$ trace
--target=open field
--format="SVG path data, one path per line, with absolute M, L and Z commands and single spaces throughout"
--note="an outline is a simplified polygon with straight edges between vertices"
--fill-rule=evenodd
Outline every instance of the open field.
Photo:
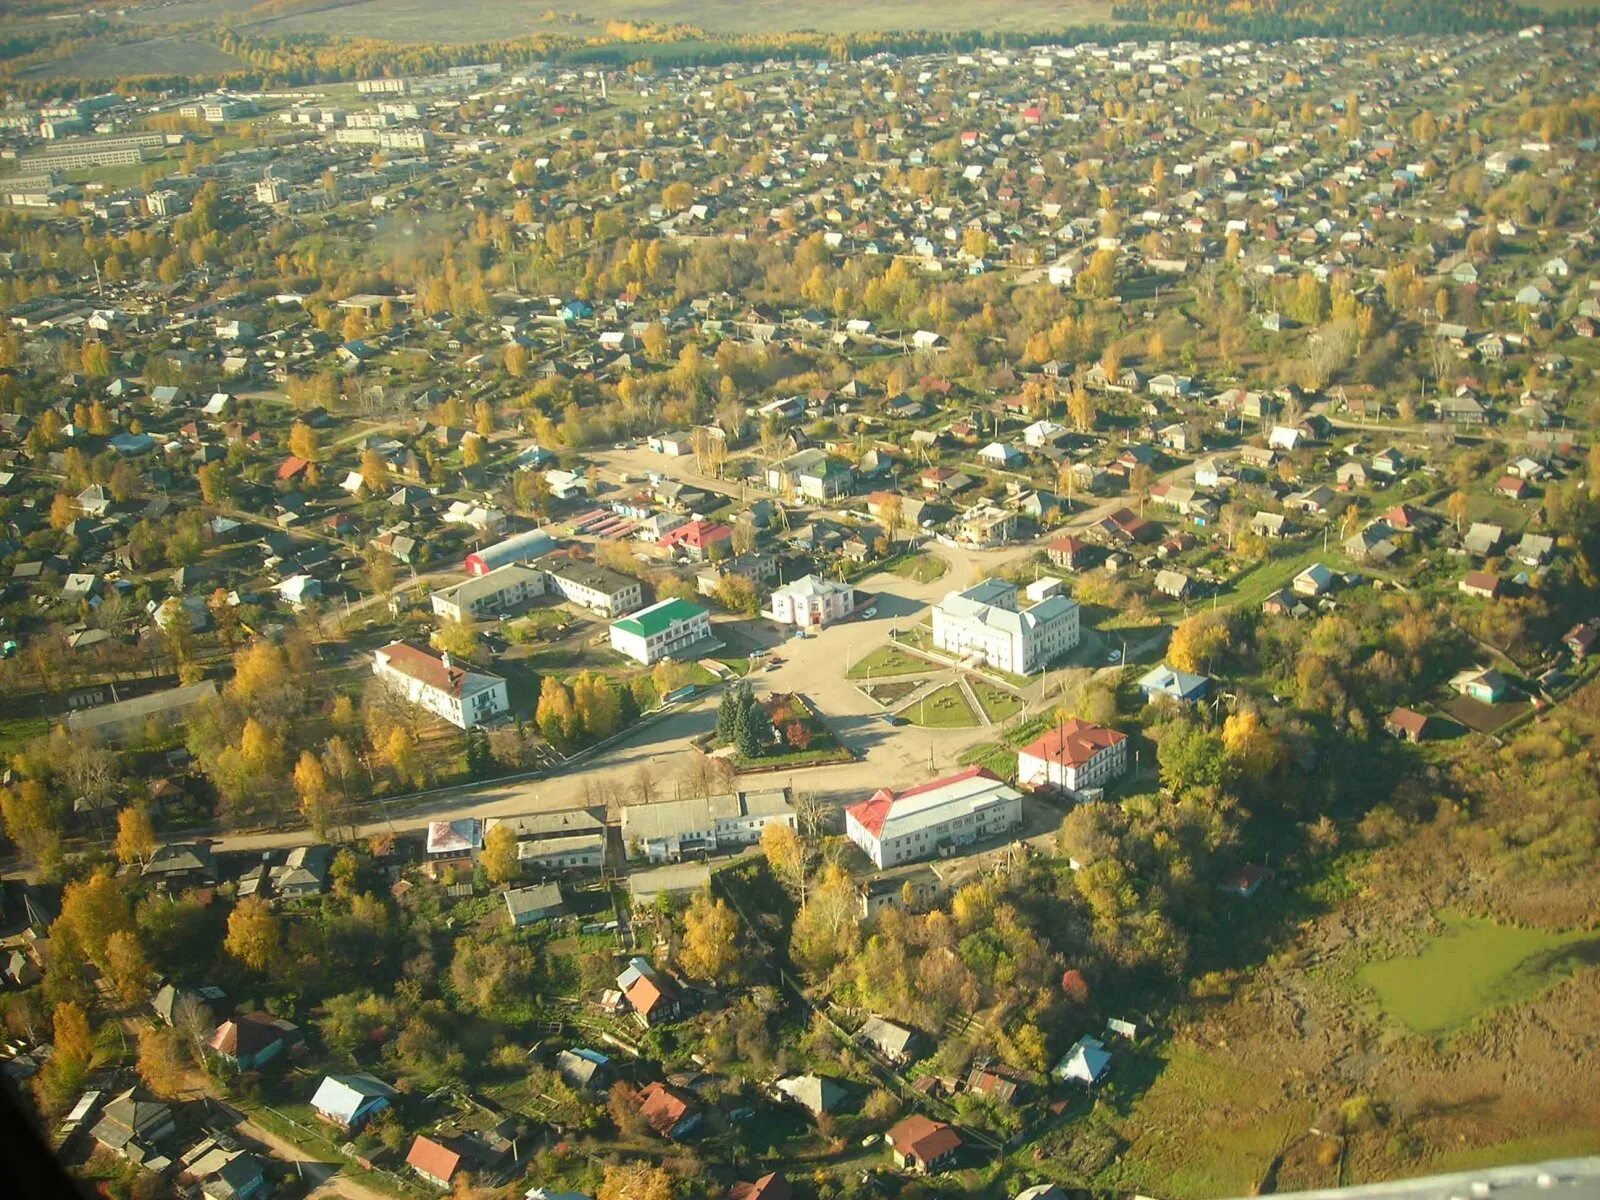
M 43 78 L 80 78 L 99 79 L 148 75 L 208 74 L 243 69 L 244 62 L 208 41 L 186 38 L 163 37 L 119 44 L 107 43 L 92 45 L 73 55 L 32 68 L 24 75 Z
M 1600 960 L 1600 936 L 1591 931 L 1557 933 L 1523 928 L 1460 915 L 1445 917 L 1445 931 L 1430 939 L 1420 956 L 1394 958 L 1367 965 L 1359 975 L 1374 990 L 1386 1014 L 1421 1034 L 1444 1035 L 1462 1027 L 1489 1010 L 1528 998 L 1585 962 Z
M 349 34 L 405 41 L 474 41 L 541 34 L 599 36 L 607 19 L 658 23 L 665 26 L 688 24 L 715 34 L 800 31 L 848 33 L 889 30 L 967 30 L 1045 31 L 1110 20 L 1111 5 L 1097 0 L 1024 0 L 1004 8 L 983 10 L 945 0 L 925 4 L 911 0 L 876 0 L 863 4 L 824 0 L 796 6 L 772 0 L 699 4 L 683 0 L 621 0 L 594 11 L 567 11 L 546 22 L 543 7 L 514 0 L 481 0 L 469 6 L 443 6 L 424 0 L 357 0 L 352 4 L 329 0 L 326 7 L 259 22 L 248 16 L 255 0 L 198 0 L 149 9 L 149 21 L 210 21 L 227 14 L 239 27 L 265 33 Z

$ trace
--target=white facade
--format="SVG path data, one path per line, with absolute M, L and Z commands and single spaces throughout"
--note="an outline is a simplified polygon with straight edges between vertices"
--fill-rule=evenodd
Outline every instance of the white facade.
M 960 592 L 950 592 L 933 610 L 933 638 L 935 646 L 961 658 L 975 658 L 990 666 L 1023 676 L 1076 647 L 1080 638 L 1080 608 L 1073 600 L 1054 594 L 1019 612 L 1015 585 L 991 578 Z
M 433 613 L 447 618 L 463 621 L 506 610 L 544 593 L 546 589 L 546 574 L 541 570 L 519 564 L 511 564 L 496 569 L 486 575 L 472 577 L 465 581 L 433 592 L 430 597 Z
M 376 651 L 374 661 L 374 674 L 383 679 L 414 703 L 461 729 L 474 728 L 510 710 L 506 681 L 498 676 L 464 669 L 451 661 L 448 655 L 437 656 L 402 642 L 395 642 Z
M 590 610 L 614 617 L 633 611 L 642 604 L 642 587 L 636 579 L 602 568 L 578 564 L 572 564 L 548 571 L 550 586 L 567 600 Z
M 847 810 L 847 836 L 881 869 L 930 857 L 982 840 L 1001 836 L 1020 826 L 1022 819 L 1021 794 L 984 769 L 973 768 L 958 775 L 936 780 L 897 794 L 886 788 Z
M 1128 739 L 1120 732 L 1095 726 L 1074 718 L 1043 735 L 1018 753 L 1017 781 L 1020 785 L 1034 788 L 1051 787 L 1074 795 L 1103 787 L 1126 772 Z
M 709 612 L 679 599 L 670 599 L 658 603 L 613 623 L 610 628 L 610 641 L 612 648 L 647 666 L 677 653 L 710 636 Z
M 772 591 L 771 610 L 774 619 L 781 623 L 803 628 L 818 627 L 840 620 L 849 615 L 854 609 L 855 590 L 852 585 L 831 581 L 815 575 L 808 575 Z
M 758 843 L 765 826 L 776 822 L 795 829 L 797 818 L 786 787 L 764 791 L 736 793 L 622 807 L 622 839 L 628 854 L 637 853 L 654 863 L 676 861 L 686 855 Z

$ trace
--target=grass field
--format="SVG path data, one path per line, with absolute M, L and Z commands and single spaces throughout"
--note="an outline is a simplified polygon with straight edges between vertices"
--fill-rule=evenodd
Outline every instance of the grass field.
M 982 680 L 974 679 L 970 681 L 973 692 L 991 723 L 998 724 L 1011 717 L 1021 710 L 1023 704 L 1022 700 L 1013 694 Z
M 150 10 L 149 19 L 163 22 L 212 21 L 228 13 L 241 28 L 275 35 L 305 33 L 377 36 L 399 41 L 462 42 L 524 36 L 535 34 L 602 36 L 605 19 L 691 25 L 711 33 L 814 31 L 843 33 L 890 30 L 967 30 L 1044 31 L 1110 20 L 1111 4 L 1105 0 L 1020 0 L 1010 5 L 982 10 L 950 0 L 871 0 L 866 3 L 820 0 L 798 5 L 769 0 L 719 0 L 700 4 L 687 0 L 614 0 L 598 12 L 579 15 L 564 10 L 545 20 L 546 7 L 521 0 L 476 0 L 472 5 L 441 5 L 429 0 L 358 0 L 352 4 L 330 0 L 327 7 L 254 23 L 247 15 L 255 0 L 183 0 Z
M 1386 1015 L 1419 1033 L 1440 1036 L 1456 1031 L 1492 1009 L 1530 997 L 1586 962 L 1600 961 L 1600 936 L 1591 931 L 1556 933 L 1501 924 L 1454 913 L 1444 918 L 1445 929 L 1430 940 L 1420 955 L 1372 963 L 1360 970 L 1360 979 L 1374 990 Z
M 948 684 L 902 710 L 900 714 L 912 724 L 928 728 L 969 728 L 979 724 L 979 720 L 957 684 Z
M 948 565 L 944 559 L 932 554 L 919 554 L 900 560 L 891 569 L 892 574 L 920 583 L 930 583 L 942 577 L 948 569 Z
M 937 669 L 935 665 L 890 645 L 877 648 L 858 659 L 847 670 L 846 677 L 853 680 L 919 673 L 928 673 Z
M 118 44 L 110 43 L 89 46 L 77 53 L 33 68 L 24 74 L 32 77 L 97 79 L 154 75 L 207 74 L 238 70 L 246 66 L 242 60 L 205 41 L 187 38 L 163 37 Z
M 1155 1074 L 1148 1087 L 1132 1101 L 1117 1131 L 1128 1143 L 1117 1164 L 1095 1179 L 1096 1187 L 1123 1192 L 1135 1191 L 1180 1200 L 1253 1195 L 1272 1158 L 1289 1138 L 1302 1132 L 1313 1115 L 1309 1102 L 1284 1103 L 1278 1093 L 1277 1082 L 1235 1065 L 1227 1054 L 1174 1043 L 1148 1055 L 1126 1056 L 1112 1071 L 1117 1088 L 1135 1081 L 1132 1077 Z

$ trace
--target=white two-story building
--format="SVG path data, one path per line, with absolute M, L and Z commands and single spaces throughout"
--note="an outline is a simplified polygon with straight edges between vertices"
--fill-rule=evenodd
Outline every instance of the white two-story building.
M 888 788 L 881 789 L 868 800 L 846 809 L 846 833 L 880 869 L 939 855 L 981 840 L 1001 836 L 1020 826 L 1022 819 L 1021 794 L 985 769 L 974 767 L 956 775 L 934 780 L 898 793 Z
M 852 585 L 826 579 L 816 575 L 808 575 L 772 590 L 770 610 L 775 621 L 800 628 L 821 627 L 847 617 L 854 610 L 855 590 Z
M 1123 733 L 1072 718 L 1053 728 L 1019 751 L 1017 778 L 1019 785 L 1032 788 L 1052 788 L 1074 796 L 1101 788 L 1126 772 L 1128 739 Z
M 610 641 L 612 648 L 648 666 L 664 658 L 672 657 L 710 636 L 709 611 L 674 597 L 657 603 L 610 624 Z
M 464 668 L 453 662 L 448 654 L 437 655 L 398 640 L 376 651 L 373 672 L 409 700 L 461 729 L 475 728 L 509 711 L 506 679 L 494 675 Z

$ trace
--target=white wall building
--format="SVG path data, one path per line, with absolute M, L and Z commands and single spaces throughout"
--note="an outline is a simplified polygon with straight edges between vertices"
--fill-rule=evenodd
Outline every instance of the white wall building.
M 482 576 L 475 576 L 462 582 L 434 591 L 430 596 L 433 613 L 459 621 L 471 620 L 510 609 L 546 592 L 546 575 L 540 569 L 519 564 L 508 564 Z
M 961 658 L 974 658 L 1001 670 L 1024 676 L 1077 646 L 1080 638 L 1080 607 L 1066 596 L 1052 595 L 1023 610 L 1018 609 L 1016 586 L 1002 580 L 988 579 L 960 592 L 952 591 L 933 609 L 933 638 L 935 646 Z
M 843 619 L 854 610 L 855 590 L 852 585 L 825 579 L 816 575 L 807 575 L 773 590 L 770 611 L 778 622 L 802 628 L 819 627 Z
M 1123 733 L 1072 718 L 1046 733 L 1019 751 L 1017 778 L 1020 785 L 1034 788 L 1051 787 L 1074 795 L 1103 787 L 1126 772 L 1128 739 Z
M 638 579 L 592 564 L 568 562 L 558 564 L 553 562 L 546 567 L 550 586 L 567 600 L 590 610 L 614 617 L 633 611 L 642 604 L 642 589 Z
M 448 654 L 436 655 L 398 640 L 378 650 L 374 659 L 374 674 L 383 679 L 413 702 L 461 729 L 474 728 L 509 710 L 506 680 L 498 676 L 466 669 L 452 662 Z
M 868 800 L 846 809 L 846 834 L 881 869 L 945 853 L 980 840 L 1001 836 L 1020 826 L 1022 819 L 1021 794 L 985 769 L 974 767 L 956 775 L 934 780 L 899 793 L 883 787 Z
M 648 666 L 664 658 L 670 657 L 711 636 L 708 611 L 682 600 L 674 598 L 658 602 L 610 625 L 610 640 L 612 648 Z
M 622 807 L 621 825 L 623 844 L 630 856 L 638 853 L 654 863 L 679 860 L 685 855 L 755 844 L 767 824 L 780 823 L 795 828 L 797 821 L 787 787 Z

